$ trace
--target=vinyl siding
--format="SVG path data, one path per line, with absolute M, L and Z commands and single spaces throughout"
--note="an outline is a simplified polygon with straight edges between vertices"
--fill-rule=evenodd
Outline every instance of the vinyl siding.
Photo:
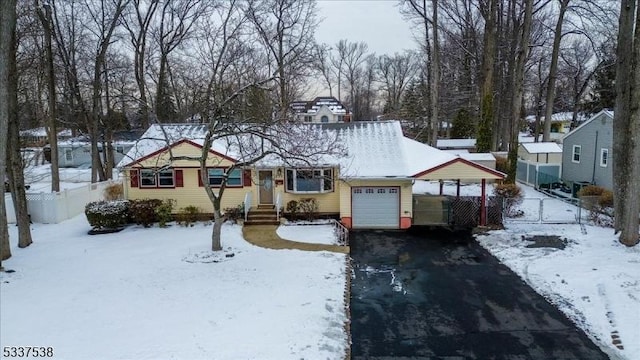
M 174 157 L 184 156 L 199 157 L 201 154 L 201 149 L 189 143 L 184 142 L 172 148 L 171 151 Z M 144 160 L 135 166 L 146 167 L 160 167 L 169 163 L 170 154 L 169 151 L 164 151 L 150 158 Z M 233 162 L 225 158 L 210 154 L 207 160 L 207 166 L 214 167 L 223 167 L 230 166 Z M 199 162 L 192 160 L 177 160 L 170 163 L 174 167 L 195 167 L 199 166 Z
M 491 174 L 468 164 L 461 162 L 455 162 L 447 166 L 428 173 L 416 178 L 420 180 L 446 180 L 469 179 L 478 180 L 483 179 L 500 179 L 498 175 Z
M 213 213 L 213 207 L 206 193 L 204 188 L 198 185 L 198 168 L 175 168 L 183 170 L 183 175 L 184 187 L 170 188 L 130 188 L 130 181 L 124 182 L 127 189 L 127 199 L 143 199 L 147 198 L 162 199 L 172 199 L 176 201 L 174 208 L 174 213 L 178 213 L 181 208 L 188 206 L 197 206 L 204 212 L 209 213 Z M 243 203 L 245 194 L 249 189 L 245 187 L 243 188 L 226 188 L 222 200 L 222 209 L 230 207 L 235 207 Z
M 613 188 L 612 170 L 613 152 L 612 146 L 613 136 L 613 119 L 605 113 L 602 113 L 597 116 L 564 138 L 563 143 L 562 166 L 562 180 L 568 183 L 579 182 L 592 182 L 598 185 L 609 189 Z M 600 166 L 600 155 L 602 147 L 608 149 L 608 164 L 605 168 Z M 580 163 L 573 163 L 572 158 L 574 145 L 581 145 Z

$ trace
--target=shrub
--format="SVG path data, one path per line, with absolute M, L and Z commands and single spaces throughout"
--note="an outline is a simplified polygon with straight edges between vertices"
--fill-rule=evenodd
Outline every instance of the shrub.
M 495 168 L 496 170 L 501 172 L 506 173 L 508 172 L 508 159 L 505 157 L 500 156 L 496 156 L 495 159 L 496 159 L 496 163 Z
M 608 190 L 604 190 L 598 199 L 598 205 L 603 208 L 612 208 L 614 204 L 614 196 L 613 192 Z
M 224 215 L 225 221 L 230 221 L 234 223 L 235 224 L 241 219 L 244 217 L 244 209 L 243 205 L 239 205 L 236 207 L 230 208 L 226 208 L 222 211 L 224 211 Z
M 494 195 L 502 197 L 504 200 L 504 208 L 507 216 L 512 216 L 510 217 L 518 216 L 522 214 L 522 212 L 516 210 L 516 207 L 522 203 L 523 199 L 523 195 L 521 189 L 516 184 L 508 183 L 504 183 L 502 184 L 497 184 L 494 189 Z
M 318 207 L 317 202 L 315 198 L 305 198 L 300 200 L 298 205 L 299 211 L 305 219 L 310 221 L 315 219 L 317 217 Z
M 104 189 L 103 193 L 105 200 L 119 200 L 123 199 L 124 192 L 122 184 L 111 184 Z
M 161 205 L 155 208 L 155 214 L 158 220 L 160 227 L 166 227 L 167 223 L 173 220 L 172 213 L 173 208 L 176 200 L 170 199 L 165 199 Z
M 602 187 L 594 185 L 590 185 L 583 187 L 578 193 L 580 197 L 587 196 L 598 196 L 602 195 L 604 191 L 607 191 Z
M 92 202 L 86 205 L 85 210 L 85 214 L 90 225 L 95 229 L 116 229 L 127 223 L 128 215 L 128 201 L 118 200 L 116 201 L 102 201 Z
M 136 224 L 142 225 L 145 227 L 150 227 L 153 223 L 158 221 L 158 218 L 156 214 L 155 209 L 161 206 L 163 202 L 159 199 L 144 199 L 140 200 L 136 200 L 130 201 L 130 205 L 129 208 L 132 219 Z
M 296 200 L 292 200 L 287 203 L 286 208 L 286 212 L 289 214 L 290 220 L 296 220 L 298 215 L 299 209 L 299 205 L 297 201 Z
M 177 219 L 179 224 L 186 227 L 191 226 L 198 221 L 201 215 L 201 209 L 196 206 L 191 205 L 181 208 L 179 214 L 178 212 Z

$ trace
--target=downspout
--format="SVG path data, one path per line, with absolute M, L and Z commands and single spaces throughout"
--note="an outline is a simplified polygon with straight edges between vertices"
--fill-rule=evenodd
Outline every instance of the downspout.
M 594 157 L 592 174 L 592 178 L 591 183 L 595 185 L 595 177 L 596 165 L 598 149 L 598 131 L 596 131 L 595 135 L 595 142 Z

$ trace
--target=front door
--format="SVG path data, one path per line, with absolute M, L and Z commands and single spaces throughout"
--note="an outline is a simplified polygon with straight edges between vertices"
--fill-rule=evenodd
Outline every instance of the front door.
M 273 204 L 273 179 L 272 170 L 266 171 L 259 171 L 259 192 L 260 204 Z

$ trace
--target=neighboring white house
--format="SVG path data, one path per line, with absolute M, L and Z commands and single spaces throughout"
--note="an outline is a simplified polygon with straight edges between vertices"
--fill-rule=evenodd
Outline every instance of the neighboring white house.
M 573 119 L 573 112 L 561 112 L 552 114 L 551 120 L 550 135 L 550 140 L 553 141 L 562 142 L 562 138 L 566 135 L 571 131 L 571 126 Z M 588 119 L 585 115 L 578 113 L 577 116 L 576 121 L 578 124 L 583 122 Z M 536 119 L 535 115 L 530 115 L 526 117 L 526 121 L 531 124 L 535 124 Z M 544 116 L 540 117 L 541 127 L 545 120 Z
M 47 131 L 45 127 L 38 127 L 40 128 L 35 128 L 23 130 L 19 132 L 20 139 L 24 147 L 25 146 L 42 146 L 48 143 L 48 136 Z M 58 132 L 57 140 L 63 140 L 68 139 L 72 137 L 72 131 L 68 129 L 65 129 Z
M 338 100 L 334 97 L 318 97 L 311 101 L 296 101 L 291 104 L 290 107 L 294 114 L 294 118 L 296 121 L 308 123 L 329 123 L 350 122 L 350 115 L 346 107 Z

